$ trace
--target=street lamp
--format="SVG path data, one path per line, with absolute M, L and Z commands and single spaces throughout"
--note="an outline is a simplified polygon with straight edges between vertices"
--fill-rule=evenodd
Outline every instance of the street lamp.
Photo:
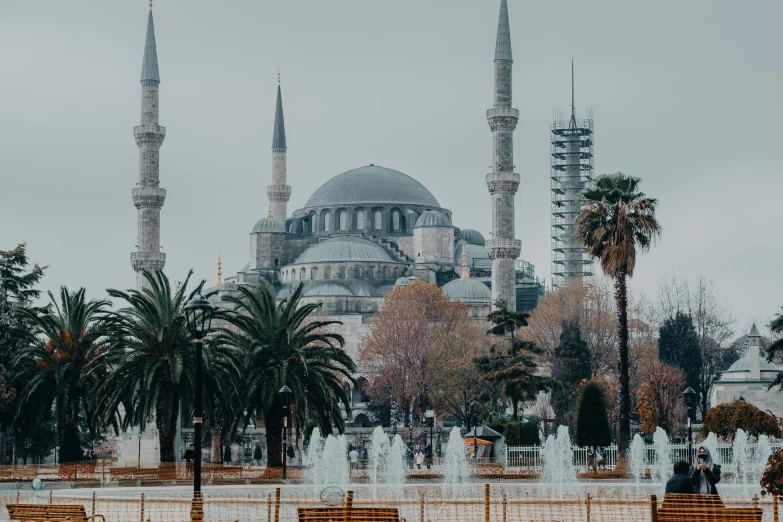
M 293 394 L 290 388 L 286 384 L 278 391 L 283 411 L 283 436 L 282 438 L 283 446 L 282 476 L 283 481 L 287 479 L 287 428 L 289 412 L 289 407 Z
M 426 410 L 425 415 L 427 424 L 430 428 L 430 443 L 429 454 L 430 466 L 432 465 L 434 457 L 434 428 L 435 414 L 434 410 Z
M 688 410 L 688 433 L 689 437 L 688 450 L 688 461 L 692 463 L 692 418 L 694 409 L 698 394 L 691 387 L 687 387 L 683 394 L 684 395 Z
M 436 429 L 437 438 L 438 442 L 437 447 L 437 455 L 440 460 L 441 454 L 441 426 L 437 426 Z
M 478 455 L 477 432 L 477 428 L 479 403 L 475 399 L 470 405 L 470 416 L 472 421 L 474 434 L 474 455 L 476 459 L 476 463 L 478 464 Z
M 202 359 L 203 339 L 210 329 L 212 317 L 214 312 L 214 306 L 201 295 L 197 295 L 186 304 L 184 308 L 189 332 L 195 341 L 194 407 L 194 443 L 195 447 L 194 468 L 194 496 L 191 508 L 191 520 L 203 520 L 203 503 L 201 497 L 201 456 L 203 411 L 202 400 Z

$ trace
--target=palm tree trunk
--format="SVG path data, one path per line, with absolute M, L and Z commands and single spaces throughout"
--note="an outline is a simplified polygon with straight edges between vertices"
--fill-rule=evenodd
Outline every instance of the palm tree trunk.
M 163 406 L 163 399 L 159 398 L 156 404 L 156 425 L 159 433 L 160 461 L 163 463 L 175 462 L 175 451 L 174 451 L 176 432 L 176 420 L 179 414 L 179 400 L 172 401 L 169 422 L 166 424 L 165 410 Z M 201 458 L 197 454 L 196 458 Z
M 211 453 L 210 458 L 211 462 L 216 463 L 221 463 L 221 428 L 219 424 L 211 429 Z
M 618 323 L 619 353 L 618 369 L 619 373 L 619 411 L 618 422 L 619 426 L 618 441 L 618 450 L 623 456 L 628 447 L 630 438 L 630 408 L 629 371 L 629 339 L 627 309 L 627 270 L 624 266 L 615 273 L 615 293 Z
M 283 427 L 282 416 L 277 408 L 273 408 L 272 411 L 268 412 L 265 417 L 265 421 L 267 448 L 267 468 L 277 468 L 282 467 L 282 431 Z

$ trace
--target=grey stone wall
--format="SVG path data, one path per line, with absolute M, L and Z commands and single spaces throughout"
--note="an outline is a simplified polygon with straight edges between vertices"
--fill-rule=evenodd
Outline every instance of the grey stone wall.
M 413 238 L 413 248 L 414 254 L 413 258 L 416 263 L 438 263 L 453 264 L 454 254 L 454 230 L 450 227 L 421 227 L 414 229 Z

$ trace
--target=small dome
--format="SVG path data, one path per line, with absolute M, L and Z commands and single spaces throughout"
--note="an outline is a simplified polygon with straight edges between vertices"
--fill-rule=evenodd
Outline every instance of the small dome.
M 386 285 L 382 285 L 376 288 L 374 292 L 374 295 L 379 297 L 383 297 L 384 296 L 389 292 L 393 291 L 395 287 L 395 285 L 388 284 Z
M 316 244 L 310 247 L 301 254 L 294 264 L 304 264 L 348 261 L 353 262 L 371 262 L 396 263 L 382 246 L 369 240 L 353 236 L 344 236 L 330 239 Z
M 461 258 L 463 251 L 465 252 L 468 265 L 473 269 L 490 269 L 492 265 L 491 261 L 488 256 L 485 246 L 476 244 L 467 243 L 463 244 L 458 244 L 455 250 L 455 256 L 454 260 L 455 266 L 455 270 L 460 274 L 462 269 L 458 268 L 461 264 Z
M 400 286 L 409 286 L 410 282 L 410 280 L 406 277 L 400 277 L 395 281 L 394 285 L 395 287 Z
M 471 229 L 463 229 L 460 233 L 460 239 L 464 240 L 466 243 L 474 245 L 485 245 L 485 239 L 481 233 L 475 230 Z
M 423 212 L 416 222 L 414 228 L 429 227 L 450 227 L 452 226 L 447 216 L 443 213 L 438 211 L 431 210 Z
M 401 172 L 375 165 L 370 165 L 348 171 L 333 177 L 316 190 L 306 203 L 305 208 L 341 205 L 395 204 L 402 205 L 417 205 L 435 207 L 440 206 L 436 199 L 423 185 L 413 178 Z
M 237 291 L 238 287 L 236 283 L 232 281 L 224 281 L 220 288 L 218 289 L 222 292 L 228 292 Z
M 257 222 L 253 228 L 251 233 L 286 233 L 285 223 L 282 220 L 270 217 L 264 217 Z
M 353 296 L 354 294 L 345 286 L 339 283 L 328 281 L 320 282 L 306 287 L 303 293 L 303 297 L 316 297 L 339 296 Z
M 469 303 L 482 303 L 480 304 L 490 303 L 491 299 L 491 291 L 487 286 L 477 279 L 465 278 L 453 280 L 443 286 L 443 290 L 449 297 L 452 302 L 458 300 Z

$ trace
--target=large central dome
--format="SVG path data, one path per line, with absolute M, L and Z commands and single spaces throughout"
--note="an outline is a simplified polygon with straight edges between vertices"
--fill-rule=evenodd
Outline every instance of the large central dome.
M 431 193 L 419 182 L 407 175 L 397 171 L 372 164 L 339 174 L 328 181 L 315 191 L 306 204 L 306 208 L 341 205 L 394 204 L 402 204 L 440 207 L 439 203 Z

